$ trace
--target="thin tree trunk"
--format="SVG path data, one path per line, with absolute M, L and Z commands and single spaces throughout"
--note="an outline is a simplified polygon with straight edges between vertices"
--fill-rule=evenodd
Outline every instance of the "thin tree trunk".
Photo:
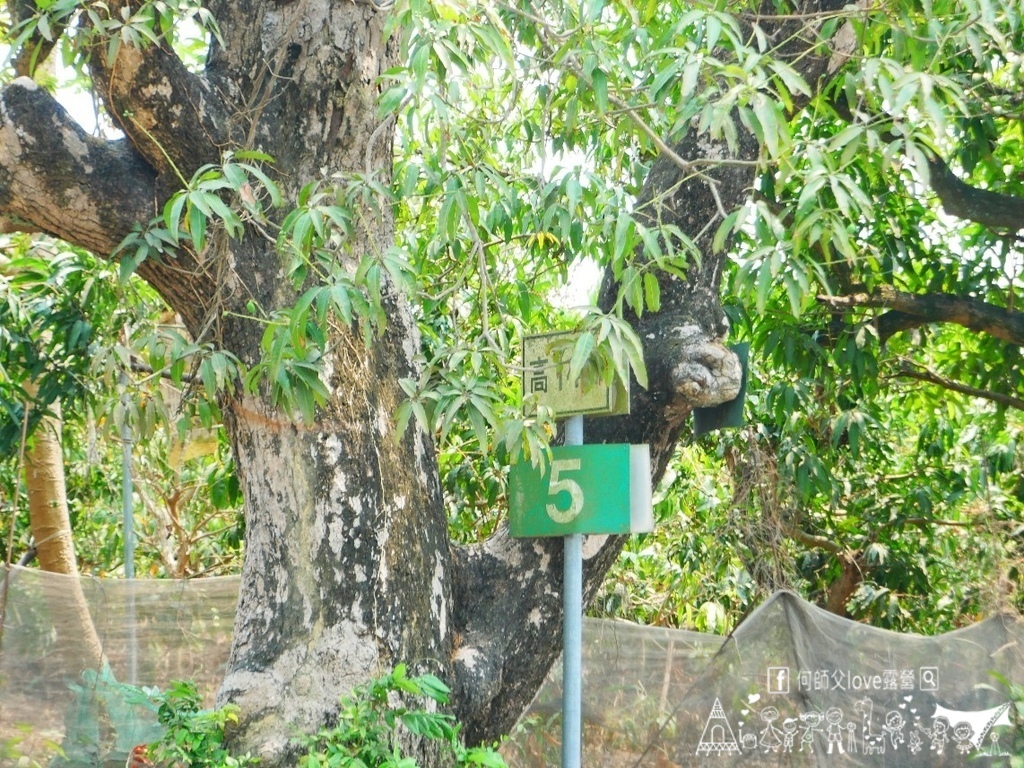
M 845 551 L 836 556 L 841 564 L 841 573 L 838 579 L 829 586 L 826 593 L 825 606 L 828 611 L 841 616 L 847 616 L 847 604 L 864 580 L 864 570 L 859 557 L 853 552 Z
M 24 479 L 27 491 L 30 525 L 41 570 L 67 575 L 67 598 L 52 606 L 54 623 L 57 633 L 57 651 L 66 659 L 68 672 L 75 676 L 83 669 L 99 667 L 103 659 L 102 644 L 94 626 L 79 578 L 67 499 L 61 436 L 62 422 L 58 404 L 53 404 L 34 432 L 25 454 Z

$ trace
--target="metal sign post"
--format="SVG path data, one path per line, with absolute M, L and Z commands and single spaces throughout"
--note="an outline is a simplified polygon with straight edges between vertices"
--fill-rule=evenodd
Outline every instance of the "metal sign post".
M 574 533 L 564 536 L 563 595 L 563 649 L 562 768 L 579 768 L 581 759 L 582 636 L 582 555 L 583 533 Z M 565 446 L 583 445 L 583 416 L 577 415 L 567 419 L 565 427 Z
M 549 334 L 524 338 L 524 365 L 523 392 L 537 403 L 549 407 L 564 420 L 564 445 L 551 448 L 551 460 L 543 471 L 523 461 L 513 466 L 509 478 L 510 535 L 517 537 L 562 537 L 564 552 L 563 583 L 562 768 L 580 768 L 581 762 L 582 724 L 582 613 L 583 536 L 591 534 L 625 534 L 653 529 L 649 448 L 645 445 L 583 445 L 583 414 L 594 416 L 629 413 L 629 392 L 619 384 L 583 388 L 580 382 L 569 381 L 566 353 L 576 334 Z

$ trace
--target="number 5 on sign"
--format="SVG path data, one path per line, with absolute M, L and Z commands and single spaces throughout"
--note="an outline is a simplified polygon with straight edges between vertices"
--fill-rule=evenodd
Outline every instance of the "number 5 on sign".
M 583 445 L 552 447 L 552 459 L 543 473 L 524 461 L 512 467 L 509 479 L 510 503 L 510 534 L 516 537 L 564 536 L 571 534 L 624 534 L 650 531 L 653 527 L 649 450 L 647 445 Z
M 570 502 L 568 508 L 563 511 L 554 503 L 547 503 L 546 508 L 548 516 L 558 524 L 568 524 L 579 515 L 583 508 L 584 502 L 583 490 L 577 482 L 571 479 L 560 478 L 560 473 L 580 470 L 582 462 L 578 459 L 559 459 L 551 461 L 551 468 L 548 493 L 548 497 L 556 497 L 561 491 L 568 491 Z

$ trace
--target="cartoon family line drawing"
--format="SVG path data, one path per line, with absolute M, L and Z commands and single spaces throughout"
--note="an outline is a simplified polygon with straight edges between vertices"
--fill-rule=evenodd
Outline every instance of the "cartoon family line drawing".
M 858 699 L 853 705 L 853 717 L 849 718 L 839 706 L 832 706 L 824 711 L 808 710 L 784 719 L 777 706 L 765 706 L 758 711 L 753 707 L 760 697 L 754 694 L 740 712 L 735 729 L 719 698 L 715 699 L 696 750 L 697 755 L 718 756 L 741 755 L 745 752 L 825 754 L 838 756 L 855 754 L 880 755 L 905 749 L 913 755 L 930 756 L 953 754 L 964 757 L 1008 756 L 999 743 L 999 733 L 993 729 L 1011 726 L 1008 702 L 988 709 L 972 711 L 955 710 L 936 703 L 930 717 L 923 716 L 913 704 L 913 695 L 906 695 L 892 708 L 876 714 L 875 701 L 869 697 Z

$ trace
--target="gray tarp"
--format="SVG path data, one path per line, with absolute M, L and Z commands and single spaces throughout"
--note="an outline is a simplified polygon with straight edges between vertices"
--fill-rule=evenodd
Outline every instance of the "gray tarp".
M 1012 707 L 1006 686 L 1000 682 L 1024 680 L 1024 636 L 1019 618 L 995 617 L 954 632 L 932 637 L 894 633 L 849 621 L 815 607 L 788 593 L 778 593 L 748 617 L 686 691 L 680 691 L 667 725 L 652 743 L 651 755 L 661 754 L 677 765 L 710 766 L 952 766 L 1005 764 L 1012 737 Z

